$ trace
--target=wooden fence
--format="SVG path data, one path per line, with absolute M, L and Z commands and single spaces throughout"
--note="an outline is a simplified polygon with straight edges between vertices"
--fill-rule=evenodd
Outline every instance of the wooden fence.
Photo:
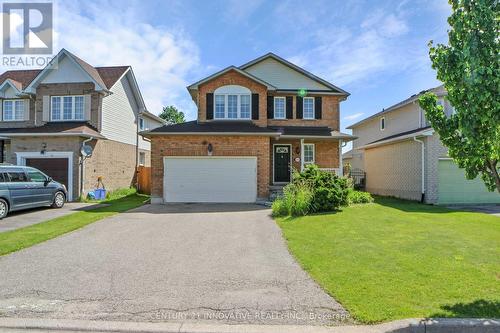
M 151 167 L 139 166 L 137 172 L 137 182 L 138 190 L 140 193 L 147 194 L 151 194 Z

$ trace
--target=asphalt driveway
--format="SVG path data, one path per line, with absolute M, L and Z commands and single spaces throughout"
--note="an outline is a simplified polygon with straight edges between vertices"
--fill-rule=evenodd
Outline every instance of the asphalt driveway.
M 32 247 L 0 258 L 0 316 L 111 320 L 156 321 L 202 321 L 231 323 L 302 324 L 331 324 L 341 321 L 347 314 L 343 308 L 320 288 L 298 265 L 288 252 L 279 228 L 269 216 L 270 210 L 254 205 L 148 205 L 95 223 L 84 228 Z
M 51 219 L 63 216 L 82 210 L 86 210 L 98 208 L 102 204 L 72 202 L 70 202 L 65 204 L 63 208 L 58 209 L 54 209 L 50 207 L 42 207 L 26 210 L 12 212 L 6 217 L 0 221 L 0 232 L 3 232 L 17 229 L 42 222 Z

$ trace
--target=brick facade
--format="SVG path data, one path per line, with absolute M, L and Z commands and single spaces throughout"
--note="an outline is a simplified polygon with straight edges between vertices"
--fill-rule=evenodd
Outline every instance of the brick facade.
M 36 96 L 36 110 L 34 110 L 33 118 L 29 117 L 32 119 L 36 119 L 36 125 L 39 126 L 44 124 L 43 119 L 43 96 L 77 95 L 91 95 L 91 119 L 87 122 L 100 131 L 101 129 L 101 111 L 102 97 L 99 93 L 95 91 L 93 83 L 89 82 L 87 83 L 65 83 L 41 84 L 37 87 Z
M 253 136 L 175 136 L 164 135 L 151 137 L 151 143 L 152 147 L 151 154 L 152 180 L 152 196 L 156 198 L 163 198 L 163 179 L 164 175 L 163 164 L 163 156 L 207 156 L 207 146 L 210 142 L 213 147 L 213 156 L 257 156 L 257 189 L 258 197 L 264 198 L 268 196 L 269 192 L 270 144 L 270 137 Z
M 240 85 L 249 89 L 250 89 L 253 94 L 258 93 L 259 95 L 259 119 L 253 122 L 259 126 L 267 126 L 267 87 L 233 70 L 232 70 L 199 86 L 197 106 L 198 104 L 198 121 L 202 122 L 206 120 L 206 93 L 213 93 L 218 88 L 227 85 Z

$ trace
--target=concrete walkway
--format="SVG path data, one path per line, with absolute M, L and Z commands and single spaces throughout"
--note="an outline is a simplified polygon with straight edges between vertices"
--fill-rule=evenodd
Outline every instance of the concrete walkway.
M 270 217 L 270 210 L 263 206 L 251 205 L 148 205 L 100 221 L 54 239 L 0 258 L 0 317 L 31 317 L 63 319 L 106 320 L 152 322 L 318 325 L 348 324 L 352 322 L 343 307 L 322 290 L 297 264 L 288 251 L 280 229 Z
M 99 204 L 70 202 L 65 204 L 63 208 L 58 209 L 54 209 L 50 207 L 43 207 L 20 211 L 10 213 L 6 218 L 0 220 L 0 232 L 8 231 L 17 229 L 34 224 L 36 224 L 51 219 L 67 215 L 76 212 L 76 211 L 92 209 L 99 207 Z
M 466 211 L 477 212 L 483 213 L 495 216 L 500 217 L 500 205 L 463 205 L 465 206 L 457 205 L 458 206 L 452 205 L 454 206 L 448 206 L 448 208 L 453 209 Z

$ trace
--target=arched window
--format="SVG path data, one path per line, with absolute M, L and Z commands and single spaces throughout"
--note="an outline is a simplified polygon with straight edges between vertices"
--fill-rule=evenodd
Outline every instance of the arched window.
M 215 108 L 214 113 L 214 119 L 251 119 L 251 91 L 245 87 L 237 85 L 228 85 L 217 88 L 214 92 L 214 104 Z

